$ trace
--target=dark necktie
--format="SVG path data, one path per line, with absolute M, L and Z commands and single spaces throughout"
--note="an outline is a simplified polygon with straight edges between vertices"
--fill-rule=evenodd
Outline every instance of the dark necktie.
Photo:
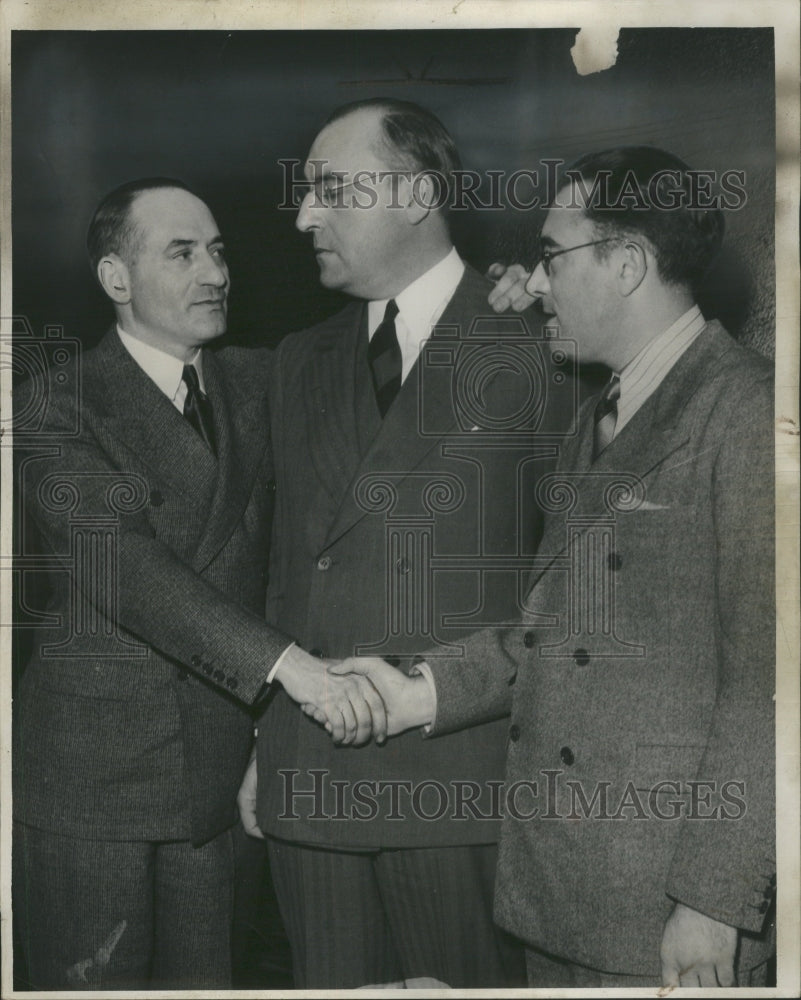
M 593 462 L 600 455 L 613 439 L 617 418 L 617 406 L 620 395 L 620 378 L 614 374 L 604 388 L 594 413 L 594 429 Z
M 184 416 L 194 428 L 212 452 L 216 455 L 212 407 L 208 397 L 201 391 L 197 371 L 193 365 L 185 365 L 183 369 L 183 380 L 187 388 L 183 411 Z
M 402 370 L 402 358 L 395 325 L 395 319 L 399 310 L 393 298 L 387 304 L 383 320 L 376 330 L 368 345 L 368 356 L 377 402 L 382 419 L 387 413 L 401 386 Z

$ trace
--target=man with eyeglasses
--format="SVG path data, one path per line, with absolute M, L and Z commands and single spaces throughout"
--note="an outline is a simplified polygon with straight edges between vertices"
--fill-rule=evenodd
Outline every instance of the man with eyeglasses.
M 604 392 L 584 404 L 577 435 L 564 446 L 556 473 L 542 482 L 541 497 L 548 512 L 523 619 L 508 627 L 477 632 L 454 659 L 424 658 L 417 678 L 401 678 L 378 658 L 365 658 L 328 669 L 367 673 L 385 698 L 392 732 L 424 725 L 435 739 L 504 711 L 511 711 L 507 764 L 507 808 L 500 846 L 495 912 L 499 924 L 525 941 L 530 985 L 590 988 L 765 985 L 772 944 L 775 884 L 774 745 L 773 393 L 771 364 L 736 343 L 717 321 L 704 319 L 693 293 L 722 240 L 722 212 L 696 203 L 687 165 L 669 153 L 648 147 L 625 147 L 585 156 L 568 171 L 542 228 L 540 261 L 530 275 L 515 267 L 493 292 L 496 307 L 524 307 L 536 298 L 585 360 L 612 370 Z
M 276 453 L 277 506 L 267 617 L 309 649 L 338 659 L 373 649 L 392 658 L 400 677 L 411 668 L 411 654 L 435 641 L 445 650 L 484 621 L 503 621 L 516 614 L 519 574 L 527 575 L 540 522 L 533 504 L 533 483 L 549 459 L 532 455 L 531 439 L 514 421 L 544 399 L 538 360 L 522 356 L 525 372 L 495 363 L 503 325 L 486 305 L 491 283 L 463 263 L 451 240 L 445 206 L 459 158 L 452 139 L 434 114 L 409 102 L 380 99 L 345 106 L 334 113 L 314 141 L 305 166 L 308 183 L 296 224 L 312 240 L 323 286 L 346 292 L 357 300 L 317 327 L 287 337 L 276 351 L 271 388 L 272 436 Z M 297 987 L 342 988 L 429 978 L 454 987 L 503 987 L 525 983 L 521 953 L 492 924 L 492 896 L 499 818 L 490 791 L 502 783 L 507 725 L 498 719 L 429 744 L 413 733 L 389 745 L 337 750 L 324 730 L 283 697 L 276 697 L 261 723 L 256 757 L 240 796 L 246 829 L 268 834 L 271 869 L 291 945 Z M 467 387 L 473 408 L 466 423 L 457 377 L 460 352 L 468 340 L 482 360 Z M 496 570 L 483 574 L 484 562 L 495 558 Z M 526 499 L 518 502 L 518 482 L 526 484 Z

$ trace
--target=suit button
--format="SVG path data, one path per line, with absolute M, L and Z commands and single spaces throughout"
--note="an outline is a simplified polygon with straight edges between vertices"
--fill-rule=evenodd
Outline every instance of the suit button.
M 588 665 L 590 661 L 590 657 L 586 649 L 580 648 L 575 650 L 574 655 L 574 659 L 577 665 L 582 666 Z
M 223 671 L 218 669 L 213 672 L 213 676 L 215 680 L 221 682 L 225 680 L 225 675 Z
M 560 758 L 565 765 L 572 766 L 575 760 L 574 754 L 570 747 L 562 747 L 560 751 Z
M 227 680 L 227 686 L 232 690 L 236 689 L 238 682 L 236 678 L 232 677 Z
M 311 656 L 318 658 L 323 658 L 324 656 L 322 649 L 315 647 L 308 651 Z
M 318 570 L 322 571 L 326 571 L 330 568 L 332 564 L 332 560 L 330 556 L 326 555 L 319 558 L 317 562 L 317 566 Z
M 160 507 L 164 502 L 164 498 L 162 493 L 158 490 L 153 490 L 150 494 L 149 501 L 151 506 L 156 507 Z
M 202 662 L 201 658 L 198 654 L 194 654 L 191 658 L 190 662 L 191 662 L 192 666 L 196 667 L 200 667 Z
M 513 724 L 509 730 L 509 738 L 512 742 L 516 742 L 519 740 L 521 733 L 520 728 L 517 724 Z
M 276 483 L 274 479 L 267 481 L 265 489 L 269 492 L 274 493 L 276 489 Z
M 527 648 L 532 648 L 535 643 L 535 636 L 534 632 L 525 632 L 523 639 L 524 646 Z
M 202 668 L 205 674 L 210 676 L 212 674 L 213 670 L 212 666 L 207 663 L 203 663 Z
M 622 565 L 622 558 L 617 552 L 610 552 L 607 557 L 607 564 L 609 569 L 613 571 L 617 571 L 621 569 Z
M 401 574 L 408 574 L 411 568 L 409 560 L 405 558 L 397 559 L 396 565 L 397 571 Z
M 180 681 L 187 681 L 189 676 L 189 672 L 184 668 L 178 668 L 177 673 L 177 679 Z

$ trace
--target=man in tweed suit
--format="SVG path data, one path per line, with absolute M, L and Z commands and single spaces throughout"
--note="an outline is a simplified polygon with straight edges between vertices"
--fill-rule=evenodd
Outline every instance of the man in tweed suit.
M 556 473 L 541 483 L 540 495 L 548 513 L 523 619 L 512 626 L 475 633 L 461 658 L 428 656 L 417 679 L 403 679 L 377 659 L 331 667 L 366 671 L 384 692 L 392 731 L 427 723 L 433 738 L 511 710 L 507 759 L 507 799 L 496 886 L 495 919 L 526 942 L 530 985 L 578 987 L 764 985 L 771 946 L 771 913 L 775 885 L 774 752 L 773 396 L 770 364 L 734 342 L 717 322 L 703 320 L 692 291 L 723 236 L 722 214 L 699 198 L 685 163 L 660 150 L 635 146 L 583 157 L 568 174 L 542 229 L 540 261 L 526 286 L 577 345 L 582 360 L 608 365 L 613 374 L 600 398 L 589 400 L 580 415 L 578 435 L 564 447 Z M 525 306 L 526 298 L 509 280 L 497 293 Z
M 231 865 L 235 798 L 253 739 L 250 707 L 275 679 L 298 701 L 320 704 L 345 740 L 359 742 L 366 720 L 378 719 L 383 707 L 371 686 L 335 691 L 321 664 L 263 621 L 265 574 L 274 491 L 264 353 L 228 348 L 213 354 L 206 345 L 224 333 L 229 277 L 221 237 L 208 207 L 179 182 L 156 178 L 127 184 L 105 197 L 87 234 L 91 262 L 116 311 L 117 325 L 72 367 L 32 379 L 15 394 L 15 437 L 34 446 L 20 461 L 19 486 L 52 568 L 50 600 L 14 704 L 14 913 L 34 988 L 223 988 L 230 984 Z

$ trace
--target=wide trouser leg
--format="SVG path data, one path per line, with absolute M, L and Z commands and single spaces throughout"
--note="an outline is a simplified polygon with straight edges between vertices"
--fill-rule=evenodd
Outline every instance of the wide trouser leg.
M 12 898 L 14 919 L 27 966 L 27 973 L 32 989 L 134 989 L 149 982 L 152 960 L 154 851 L 145 842 L 104 842 L 76 839 L 16 824 L 14 829 Z
M 155 880 L 155 928 L 152 985 L 167 989 L 223 989 L 231 987 L 231 934 L 233 907 L 233 841 L 231 831 L 227 831 L 200 847 L 193 847 L 187 840 L 159 844 L 156 851 Z
M 375 859 L 378 884 L 405 979 L 434 978 L 454 988 L 512 988 L 526 985 L 526 975 L 522 945 L 494 924 L 492 919 L 493 895 L 497 850 L 497 845 L 470 845 L 454 847 L 382 850 Z
M 291 946 L 295 987 L 299 989 L 347 989 L 373 983 L 396 982 L 403 978 L 373 870 L 374 854 L 331 851 L 294 844 L 270 838 L 268 842 L 269 862 L 281 914 Z
M 389 850 L 359 853 L 331 851 L 270 840 L 270 864 L 282 915 L 292 947 L 295 983 L 298 988 L 346 988 L 424 978 L 435 979 L 455 987 L 499 987 L 525 984 L 522 948 L 492 924 L 492 899 L 496 850 L 494 846 Z
M 230 977 L 230 918 L 231 862 L 230 837 L 227 833 L 198 849 L 186 842 L 102 841 L 71 838 L 15 823 L 13 854 L 13 909 L 17 935 L 25 960 L 30 986 L 35 989 L 135 989 L 170 984 L 200 988 L 226 985 Z

